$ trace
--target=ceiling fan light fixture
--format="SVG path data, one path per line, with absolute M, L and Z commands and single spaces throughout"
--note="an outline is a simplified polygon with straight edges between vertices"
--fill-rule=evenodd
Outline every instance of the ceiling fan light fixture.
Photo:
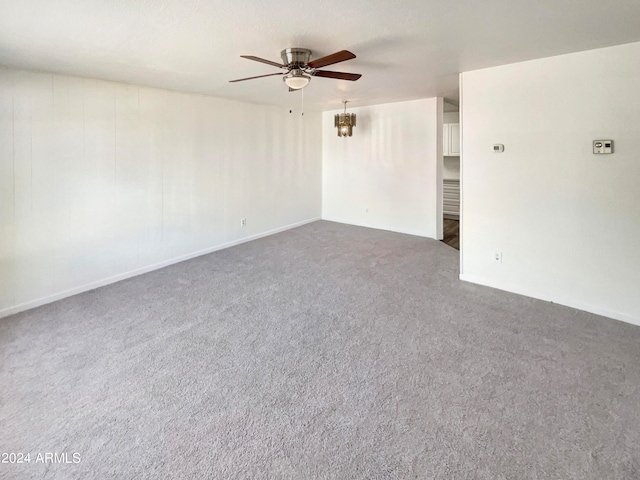
M 302 70 L 298 69 L 294 69 L 282 78 L 288 87 L 295 90 L 300 89 L 304 87 L 308 84 L 310 80 L 310 76 L 304 74 Z

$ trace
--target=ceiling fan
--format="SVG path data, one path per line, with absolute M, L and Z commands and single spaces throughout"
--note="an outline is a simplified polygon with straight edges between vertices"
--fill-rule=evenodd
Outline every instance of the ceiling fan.
M 358 80 L 362 74 L 347 73 L 323 70 L 319 70 L 319 68 L 356 58 L 356 55 L 348 51 L 344 50 L 335 53 L 315 60 L 310 61 L 311 51 L 303 48 L 288 48 L 281 51 L 282 64 L 268 60 L 253 56 L 242 55 L 241 57 L 267 64 L 286 70 L 286 73 L 275 73 L 239 79 L 229 81 L 236 82 L 277 75 L 283 76 L 283 80 L 288 86 L 290 91 L 301 89 L 308 84 L 312 76 L 354 81 Z

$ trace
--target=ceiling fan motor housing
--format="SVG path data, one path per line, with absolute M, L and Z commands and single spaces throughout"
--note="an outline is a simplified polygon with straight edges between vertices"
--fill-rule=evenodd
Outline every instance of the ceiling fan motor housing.
M 310 50 L 302 48 L 288 48 L 281 51 L 281 57 L 284 65 L 290 67 L 301 67 L 309 63 L 310 57 L 312 52 Z

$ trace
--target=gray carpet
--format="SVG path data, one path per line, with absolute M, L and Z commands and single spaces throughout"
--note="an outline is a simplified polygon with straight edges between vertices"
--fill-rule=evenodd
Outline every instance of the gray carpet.
M 0 320 L 0 452 L 30 452 L 31 464 L 0 464 L 0 478 L 51 478 L 388 479 L 640 479 L 640 328 L 572 309 L 458 281 L 458 251 L 435 240 L 326 222 L 318 222 L 182 263 Z M 36 463 L 38 453 L 79 454 L 80 463 Z

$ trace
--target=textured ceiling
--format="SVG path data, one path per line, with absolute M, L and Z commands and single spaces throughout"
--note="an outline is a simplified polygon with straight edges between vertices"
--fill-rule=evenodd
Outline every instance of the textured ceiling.
M 343 98 L 352 101 L 354 106 L 438 96 L 457 100 L 459 72 L 583 50 L 640 41 L 640 0 L 538 0 L 526 2 L 510 0 L 401 0 L 394 2 L 386 0 L 296 0 L 245 0 L 239 1 L 195 0 L 0 0 L 0 64 L 4 65 L 104 79 L 210 95 L 237 100 L 290 107 L 301 102 L 301 93 L 289 93 L 279 76 L 238 83 L 227 80 L 278 72 L 274 67 L 240 58 L 240 55 L 253 55 L 279 62 L 279 51 L 287 47 L 304 47 L 312 50 L 312 60 L 345 48 L 358 55 L 356 59 L 325 68 L 364 74 L 356 83 L 316 77 L 304 90 L 305 107 L 326 110 L 338 109 Z

